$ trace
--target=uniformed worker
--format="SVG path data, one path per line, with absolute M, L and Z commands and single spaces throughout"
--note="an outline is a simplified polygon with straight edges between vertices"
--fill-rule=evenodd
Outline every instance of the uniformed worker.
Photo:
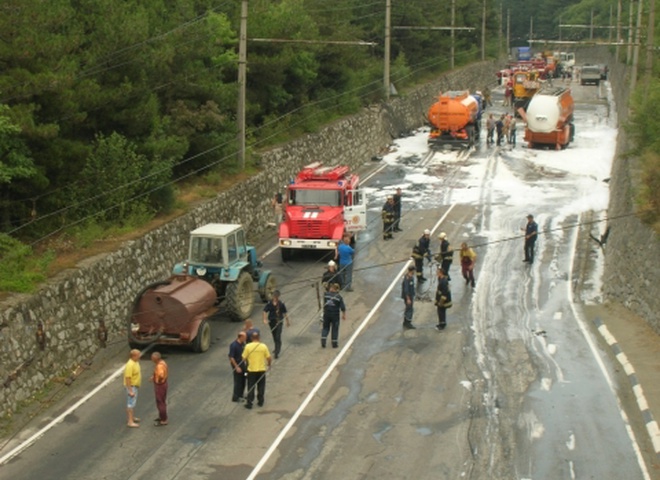
M 322 348 L 326 347 L 328 333 L 331 331 L 331 340 L 333 349 L 338 347 L 338 339 L 340 319 L 346 320 L 346 308 L 343 299 L 339 293 L 339 284 L 335 283 L 331 283 L 328 290 L 324 295 L 323 318 L 323 322 L 321 338 L 321 344 Z
M 393 239 L 393 232 L 395 217 L 394 201 L 392 196 L 388 196 L 386 201 L 382 209 L 383 231 L 383 236 L 384 240 L 388 240 Z
M 418 243 L 414 245 L 411 255 L 415 265 L 416 275 L 418 283 L 426 282 L 424 281 L 428 280 L 423 276 L 423 262 L 424 258 L 421 247 Z
M 447 276 L 445 271 L 440 267 L 437 272 L 438 284 L 436 292 L 435 303 L 437 309 L 438 323 L 435 328 L 440 331 L 446 328 L 446 310 L 452 306 L 452 299 Z
M 336 262 L 330 260 L 327 265 L 327 270 L 323 273 L 321 281 L 325 291 L 328 291 L 331 284 L 334 283 L 339 284 L 339 290 L 341 290 L 343 286 L 342 281 L 342 275 L 338 271 Z
M 417 244 L 417 249 L 413 248 L 413 257 L 415 260 L 416 274 L 418 283 L 424 282 L 427 280 L 423 274 L 423 261 L 424 257 L 431 259 L 430 242 L 430 235 L 431 233 L 429 229 L 425 229 Z
M 400 232 L 402 231 L 400 223 L 402 206 L 402 192 L 401 188 L 397 188 L 396 192 L 393 196 L 394 213 L 394 217 L 393 232 Z
M 451 281 L 451 278 L 449 274 L 449 270 L 453 261 L 453 254 L 454 252 L 447 238 L 447 234 L 445 232 L 441 232 L 438 238 L 440 241 L 440 253 L 436 256 L 436 260 L 441 263 L 441 269 L 445 272 L 448 281 Z
M 405 305 L 404 311 L 403 328 L 406 329 L 414 329 L 416 328 L 412 323 L 414 311 L 415 285 L 414 275 L 415 267 L 411 265 L 408 268 L 401 285 L 401 297 L 404 301 Z

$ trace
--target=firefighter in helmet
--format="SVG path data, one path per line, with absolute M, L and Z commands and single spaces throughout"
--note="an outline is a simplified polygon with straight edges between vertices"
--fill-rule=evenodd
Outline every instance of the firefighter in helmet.
M 394 201 L 392 196 L 388 196 L 387 200 L 382 209 L 383 231 L 383 236 L 384 240 L 388 240 L 393 239 L 393 233 L 395 218 L 395 210 Z

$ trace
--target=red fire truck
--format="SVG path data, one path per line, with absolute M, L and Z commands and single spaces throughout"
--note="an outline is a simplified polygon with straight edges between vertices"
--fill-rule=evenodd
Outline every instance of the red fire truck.
M 300 171 L 294 181 L 288 185 L 284 205 L 284 220 L 279 226 L 279 244 L 283 261 L 289 260 L 296 249 L 334 250 L 342 239 L 344 232 L 355 233 L 366 228 L 366 207 L 364 195 L 359 190 L 359 176 L 351 174 L 348 166 L 324 166 L 318 162 L 306 166 Z

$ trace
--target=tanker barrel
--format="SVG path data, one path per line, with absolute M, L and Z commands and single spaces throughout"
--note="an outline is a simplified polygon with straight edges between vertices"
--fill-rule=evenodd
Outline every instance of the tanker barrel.
M 167 280 L 150 284 L 140 291 L 134 300 L 129 318 L 129 338 L 137 344 L 147 344 L 156 340 L 161 334 L 172 335 L 178 335 L 188 332 L 191 328 L 194 320 L 213 306 L 217 299 L 215 289 L 206 281 L 190 275 L 174 275 Z M 131 327 L 134 323 L 138 326 L 137 331 L 140 335 L 136 338 Z

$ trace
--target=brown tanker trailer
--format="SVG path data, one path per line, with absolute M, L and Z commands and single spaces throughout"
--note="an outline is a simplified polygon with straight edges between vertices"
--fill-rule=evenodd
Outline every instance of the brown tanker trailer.
M 526 123 L 524 138 L 530 148 L 549 146 L 558 150 L 565 148 L 574 139 L 575 129 L 573 122 L 574 102 L 569 88 L 559 87 L 550 87 L 540 90 L 531 100 L 526 111 L 521 108 L 517 110 Z
M 215 288 L 206 281 L 195 276 L 184 274 L 173 275 L 166 280 L 153 283 L 142 289 L 137 295 L 133 303 L 129 317 L 129 345 L 133 348 L 141 349 L 153 343 L 161 345 L 190 345 L 195 352 L 205 352 L 211 345 L 211 330 L 207 318 L 217 312 L 216 302 L 217 298 Z

